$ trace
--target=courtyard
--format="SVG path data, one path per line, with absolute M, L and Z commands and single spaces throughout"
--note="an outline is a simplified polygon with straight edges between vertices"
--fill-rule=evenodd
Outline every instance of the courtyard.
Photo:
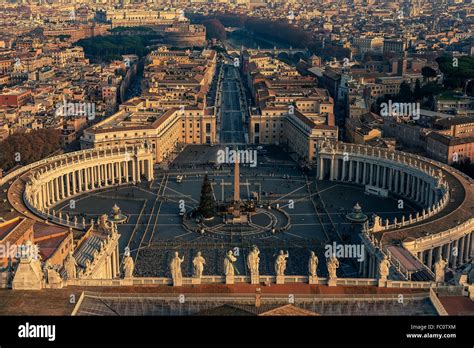
M 302 170 L 279 146 L 247 147 L 258 152 L 256 167 L 240 164 L 240 197 L 242 201 L 254 201 L 260 212 L 251 219 L 256 225 L 268 226 L 269 215 L 277 216 L 276 231 L 266 228 L 256 233 L 248 233 L 246 225 L 227 225 L 224 233 L 208 231 L 201 233 L 184 227 L 182 210 L 190 211 L 198 206 L 204 176 L 208 175 L 217 204 L 233 201 L 234 164 L 216 164 L 216 153 L 225 146 L 208 146 L 198 145 L 186 147 L 166 170 L 155 168 L 155 179 L 149 183 L 145 182 L 132 186 L 119 186 L 77 197 L 73 210 L 67 201 L 56 208 L 77 217 L 96 220 L 103 214 L 111 214 L 113 205 L 117 204 L 128 218 L 126 222 L 117 226 L 121 235 L 119 246 L 121 256 L 128 247 L 136 262 L 135 275 L 149 277 L 170 277 L 168 263 L 175 251 L 185 258 L 183 264 L 183 276 L 192 276 L 192 259 L 199 250 L 206 260 L 204 274 L 223 274 L 223 259 L 227 250 L 233 250 L 238 259 L 236 265 L 239 275 L 249 275 L 245 261 L 250 248 L 255 244 L 260 250 L 260 274 L 274 274 L 274 261 L 279 250 L 289 251 L 286 275 L 307 275 L 307 263 L 310 251 L 314 251 L 319 258 L 318 275 L 327 276 L 325 250 L 332 243 L 359 245 L 362 225 L 349 222 L 345 217 L 358 202 L 369 219 L 374 213 L 383 218 L 398 219 L 416 211 L 417 207 L 407 202 L 399 209 L 399 197 L 391 196 L 386 198 L 365 194 L 363 186 L 327 181 L 316 181 L 314 172 Z M 353 257 L 340 258 L 341 267 L 337 270 L 340 277 L 356 277 L 360 260 Z M 282 230 L 278 224 L 286 215 L 289 219 L 288 228 Z M 216 216 L 213 223 L 222 224 L 222 216 Z

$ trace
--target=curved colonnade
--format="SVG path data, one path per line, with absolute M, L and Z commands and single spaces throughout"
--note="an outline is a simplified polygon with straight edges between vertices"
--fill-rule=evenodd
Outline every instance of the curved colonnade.
M 419 156 L 391 150 L 353 144 L 339 143 L 335 144 L 324 144 L 318 149 L 317 170 L 317 178 L 370 186 L 387 191 L 401 198 L 415 203 L 421 207 L 421 212 L 402 217 L 400 221 L 387 219 L 383 221 L 377 215 L 370 226 L 366 225 L 362 237 L 366 252 L 365 261 L 361 264 L 360 273 L 367 278 L 376 276 L 378 263 L 384 256 L 388 257 L 400 277 L 409 280 L 413 273 L 424 271 L 427 278 L 433 278 L 432 270 L 436 261 L 442 257 L 448 262 L 448 267 L 455 267 L 468 261 L 471 257 L 473 245 L 474 218 L 471 207 L 474 195 L 474 181 L 462 173 L 442 163 Z M 406 250 L 413 258 L 412 262 L 401 262 L 396 258 L 405 258 Z
M 414 272 L 423 271 L 432 278 L 431 270 L 436 260 L 442 257 L 448 261 L 449 267 L 455 267 L 470 260 L 473 242 L 474 218 L 469 206 L 473 204 L 474 184 L 472 179 L 444 164 L 419 156 L 386 149 L 375 148 L 361 145 L 340 143 L 332 144 L 323 143 L 317 150 L 316 178 L 370 186 L 384 190 L 422 206 L 421 212 L 404 217 L 399 221 L 375 217 L 373 224 L 365 226 L 362 238 L 367 253 L 360 270 L 362 276 L 371 278 L 376 276 L 378 262 L 386 255 L 400 278 L 409 279 Z M 128 146 L 83 150 L 46 159 L 22 168 L 3 179 L 3 183 L 21 174 L 25 184 L 22 194 L 23 204 L 37 216 L 50 222 L 77 229 L 84 229 L 88 222 L 73 220 L 52 210 L 55 205 L 90 191 L 121 185 L 137 183 L 144 179 L 153 180 L 154 154 L 145 146 Z M 412 256 L 414 267 L 410 267 L 400 261 L 400 250 Z M 395 245 L 398 249 L 392 250 Z
M 148 181 L 153 180 L 153 168 L 154 160 L 152 152 L 146 147 L 138 146 L 116 147 L 84 150 L 55 157 L 48 163 L 43 164 L 31 170 L 25 184 L 23 194 L 23 201 L 28 209 L 38 216 L 49 221 L 77 229 L 83 229 L 89 223 L 84 220 L 79 221 L 52 209 L 56 205 L 85 193 L 118 185 L 135 184 L 141 182 L 143 178 Z

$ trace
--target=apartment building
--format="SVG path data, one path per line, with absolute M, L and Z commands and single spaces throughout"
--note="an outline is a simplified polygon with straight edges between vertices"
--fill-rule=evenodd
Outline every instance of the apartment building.
M 81 140 L 81 148 L 99 148 L 117 145 L 118 146 L 147 143 L 154 151 L 155 162 L 159 163 L 165 160 L 175 151 L 186 144 L 212 144 L 216 142 L 216 119 L 213 113 L 209 110 L 193 107 L 162 109 L 155 109 L 154 105 L 145 99 L 137 98 L 122 105 L 120 111 L 108 118 L 85 130 Z
M 353 39 L 353 45 L 357 47 L 358 47 L 360 53 L 362 54 L 370 51 L 377 52 L 382 52 L 383 48 L 384 41 L 382 37 L 356 37 L 354 38 Z
M 435 132 L 431 132 L 427 137 L 426 146 L 426 152 L 429 157 L 444 163 L 450 164 L 463 162 L 467 160 L 474 160 L 474 136 L 464 137 L 457 138 Z
M 258 54 L 254 55 L 245 55 L 248 62 L 243 65 L 246 67 L 247 81 L 258 106 L 251 110 L 249 125 L 249 141 L 254 144 L 274 144 L 282 146 L 297 160 L 301 163 L 309 164 L 315 160 L 316 145 L 320 142 L 328 140 L 336 140 L 338 136 L 338 129 L 335 125 L 334 114 L 334 101 L 327 90 L 317 87 L 317 82 L 314 78 L 301 76 L 296 69 L 267 55 Z M 285 71 L 284 76 L 280 75 L 280 71 Z

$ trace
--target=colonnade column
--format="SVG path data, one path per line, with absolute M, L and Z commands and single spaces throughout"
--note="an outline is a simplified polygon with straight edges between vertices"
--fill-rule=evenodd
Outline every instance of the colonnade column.
M 356 183 L 360 183 L 360 165 L 361 167 L 360 161 L 357 161 L 356 164 Z
M 428 252 L 428 254 L 427 266 L 430 270 L 432 267 L 432 261 L 433 253 L 433 249 L 429 249 Z
M 342 162 L 342 166 L 341 181 L 345 181 L 346 175 L 346 165 L 347 161 L 343 159 Z
M 129 182 L 130 181 L 129 174 L 129 161 L 125 161 L 125 172 L 126 182 Z
M 472 248 L 471 244 L 472 242 L 472 232 L 468 234 L 464 237 L 466 238 L 465 245 L 464 262 L 466 262 L 470 259 L 470 255 Z
M 351 183 L 353 180 L 353 163 L 354 163 L 351 159 L 349 162 L 349 170 L 348 179 Z

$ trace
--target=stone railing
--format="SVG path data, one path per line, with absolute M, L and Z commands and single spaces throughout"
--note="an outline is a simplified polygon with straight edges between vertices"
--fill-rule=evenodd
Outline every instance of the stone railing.
M 9 181 L 26 172 L 29 170 L 42 165 L 70 158 L 72 155 L 77 156 L 86 155 L 95 149 L 86 149 L 84 150 L 76 151 L 71 153 L 67 153 L 63 154 L 45 158 L 41 160 L 37 161 L 21 167 L 9 173 L 0 179 L 0 186 L 2 186 Z M 107 147 L 107 149 L 111 148 L 113 147 Z
M 50 208 L 45 211 L 41 211 L 34 207 L 29 198 L 27 192 L 26 188 L 23 193 L 23 201 L 25 205 L 30 211 L 34 212 L 37 216 L 42 218 L 47 221 L 49 221 L 55 224 L 76 229 L 86 229 L 87 224 L 84 218 L 81 222 L 74 220 L 68 220 L 68 218 L 62 218 L 62 215 L 57 217 L 54 209 L 50 215 Z
M 442 240 L 446 238 L 449 238 L 454 240 L 459 238 L 462 233 L 463 235 L 466 231 L 470 232 L 474 227 L 474 218 L 472 218 L 459 225 L 448 230 L 427 236 L 418 238 L 412 241 L 408 242 L 404 242 L 403 245 L 406 249 L 411 251 L 416 250 L 420 245 L 424 244 L 435 245 L 437 241 Z
M 53 163 L 59 161 L 62 163 L 63 160 L 67 160 L 73 158 L 86 158 L 88 154 L 95 152 L 99 152 L 103 153 L 108 151 L 111 152 L 118 149 L 129 149 L 131 154 L 133 153 L 133 149 L 138 146 L 129 145 L 120 147 L 118 146 L 113 146 L 103 147 L 96 149 L 86 149 L 45 158 L 41 160 L 34 162 L 16 169 L 16 170 L 10 172 L 0 179 L 0 186 L 2 186 L 9 181 L 26 172 L 34 168 L 47 164 Z
M 449 190 L 446 190 L 441 200 L 432 205 L 434 206 L 428 208 L 428 210 L 424 209 L 422 210 L 421 215 L 418 211 L 415 215 L 410 214 L 406 220 L 404 214 L 399 222 L 395 216 L 394 220 L 391 224 L 389 218 L 385 219 L 385 223 L 377 229 L 372 226 L 368 228 L 368 232 L 373 233 L 373 232 L 384 231 L 404 227 L 426 220 L 439 213 L 446 207 L 450 200 Z
M 397 258 L 393 257 L 390 251 L 386 248 L 382 249 L 375 245 L 378 243 L 372 233 L 367 233 L 367 231 L 363 231 L 361 234 L 361 238 L 367 242 L 374 252 L 374 257 L 376 257 L 376 251 L 381 254 L 382 257 L 387 255 L 387 258 L 393 268 L 401 278 L 407 280 L 411 279 L 411 272 L 406 269 L 400 262 Z
M 429 293 L 429 297 L 431 302 L 435 308 L 439 316 L 446 316 L 449 314 L 448 313 L 444 307 L 433 289 L 431 288 Z
M 71 286 L 88 286 L 95 287 L 112 286 L 141 285 L 173 285 L 172 278 L 158 277 L 152 277 L 148 278 L 142 277 L 134 277 L 130 279 L 72 279 L 64 281 L 64 285 Z M 391 288 L 418 289 L 429 289 L 436 284 L 429 282 L 397 281 L 387 280 L 386 287 Z M 378 279 L 366 278 L 337 278 L 337 286 L 378 286 Z M 225 284 L 225 276 L 203 276 L 201 279 L 201 284 Z M 284 284 L 304 283 L 308 284 L 308 276 L 284 276 Z M 235 284 L 250 284 L 250 276 L 234 276 Z M 275 283 L 275 276 L 266 276 L 260 276 L 260 283 L 264 284 Z M 328 278 L 318 278 L 317 285 L 328 285 Z M 184 277 L 182 284 L 191 286 L 193 278 L 188 277 Z
M 390 263 L 399 274 L 402 277 L 407 280 L 411 279 L 412 272 L 405 267 L 400 262 L 397 258 L 393 256 L 389 249 L 385 247 L 382 249 L 378 249 L 382 256 L 386 256 Z M 411 252 L 412 257 L 417 260 L 424 270 L 428 274 L 434 279 L 435 275 L 431 270 L 412 253 Z M 375 240 L 372 234 L 366 234 L 365 237 L 370 240 L 373 245 Z
M 377 148 L 366 145 L 352 144 L 340 142 L 337 142 L 335 147 L 326 147 L 322 146 L 320 150 L 330 153 L 341 152 L 339 151 L 352 153 L 358 155 L 364 155 L 381 159 L 386 159 L 398 162 L 399 163 L 409 165 L 426 174 L 433 177 L 435 173 L 435 169 L 442 169 L 450 173 L 454 173 L 462 177 L 471 184 L 474 184 L 474 179 L 470 178 L 469 176 L 454 168 L 438 161 L 421 156 L 395 150 Z
M 414 281 L 397 281 L 387 280 L 387 282 L 386 286 L 389 288 L 400 288 L 407 289 L 405 288 L 418 289 L 429 289 L 436 285 L 432 282 Z

